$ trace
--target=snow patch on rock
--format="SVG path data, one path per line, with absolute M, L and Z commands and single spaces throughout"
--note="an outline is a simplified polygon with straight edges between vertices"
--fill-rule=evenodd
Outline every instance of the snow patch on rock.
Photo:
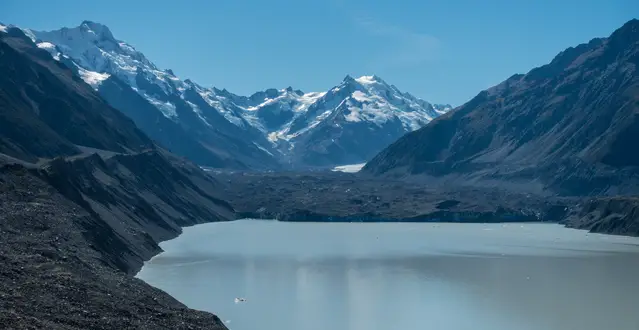
M 78 73 L 80 76 L 84 81 L 95 89 L 97 89 L 102 82 L 110 77 L 110 75 L 106 73 L 101 73 L 90 71 L 80 68 L 79 69 Z
M 356 173 L 360 171 L 366 164 L 367 163 L 360 163 L 362 164 L 357 164 L 345 165 L 337 166 L 332 169 L 332 171 L 338 171 L 348 173 Z

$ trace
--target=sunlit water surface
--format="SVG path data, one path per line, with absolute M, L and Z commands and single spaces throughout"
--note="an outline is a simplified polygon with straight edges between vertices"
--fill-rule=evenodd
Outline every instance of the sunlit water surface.
M 551 224 L 427 224 L 405 223 L 290 223 L 271 221 L 244 220 L 232 222 L 207 224 L 186 228 L 180 237 L 160 244 L 165 251 L 146 263 L 138 277 L 170 294 L 191 308 L 214 312 L 233 330 L 271 329 L 276 330 L 425 330 L 593 330 L 598 329 L 639 330 L 639 240 L 634 238 L 591 234 Z M 242 296 L 246 302 L 234 302 Z

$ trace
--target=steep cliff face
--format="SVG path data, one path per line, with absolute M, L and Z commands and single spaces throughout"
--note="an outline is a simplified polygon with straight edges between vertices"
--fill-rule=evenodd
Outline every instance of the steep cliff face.
M 631 20 L 607 38 L 597 39 L 562 52 L 549 64 L 532 70 L 524 75 L 515 75 L 498 85 L 480 93 L 467 103 L 436 119 L 424 128 L 405 136 L 380 153 L 363 168 L 362 172 L 376 175 L 393 174 L 402 176 L 424 174 L 438 176 L 453 174 L 473 175 L 488 178 L 539 180 L 549 188 L 561 193 L 579 194 L 615 193 L 620 189 L 632 190 L 632 185 L 607 186 L 605 182 L 636 180 L 639 157 L 632 147 L 639 139 L 639 20 Z M 585 188 L 579 188 L 579 181 L 585 182 Z

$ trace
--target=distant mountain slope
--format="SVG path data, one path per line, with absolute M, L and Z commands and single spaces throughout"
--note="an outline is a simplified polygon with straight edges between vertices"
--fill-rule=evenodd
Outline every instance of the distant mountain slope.
M 498 85 L 480 93 L 470 101 L 415 132 L 408 134 L 380 153 L 363 168 L 362 173 L 404 175 L 427 174 L 438 176 L 457 173 L 474 173 L 493 178 L 518 178 L 539 179 L 545 184 L 565 193 L 616 193 L 615 185 L 623 184 L 621 175 L 633 177 L 633 172 L 639 165 L 639 153 L 635 152 L 639 136 L 639 21 L 635 19 L 627 23 L 608 38 L 594 39 L 588 43 L 563 51 L 548 64 L 532 70 L 524 75 L 515 75 Z
M 219 167 L 270 169 L 279 168 L 281 164 L 296 166 L 327 166 L 366 161 L 384 147 L 405 133 L 421 127 L 433 118 L 451 108 L 447 105 L 435 106 L 402 92 L 375 76 L 366 76 L 356 79 L 348 77 L 341 84 L 326 92 L 305 93 L 290 87 L 281 90 L 269 89 L 246 96 L 239 96 L 224 89 L 206 88 L 188 79 L 182 81 L 170 70 L 161 70 L 132 46 L 115 38 L 105 25 L 85 20 L 77 27 L 44 32 L 25 30 L 40 47 L 50 52 L 52 56 L 72 68 L 111 104 L 129 116 L 150 136 L 175 152 L 206 166 Z
M 403 93 L 377 76 L 366 76 L 355 78 L 347 76 L 342 83 L 325 93 L 307 108 L 306 112 L 296 117 L 287 125 L 277 133 L 276 138 L 289 141 L 293 162 L 318 166 L 330 166 L 336 164 L 354 164 L 368 161 L 379 151 L 406 133 L 419 129 L 441 114 L 449 110 L 450 106 L 437 109 L 430 104 L 407 93 Z
M 212 104 L 203 98 L 204 93 L 200 93 L 200 87 L 192 83 L 181 81 L 169 70 L 160 70 L 142 54 L 126 43 L 115 39 L 108 27 L 94 22 L 86 21 L 77 27 L 45 32 L 24 30 L 41 48 L 50 52 L 52 56 L 76 71 L 83 80 L 92 86 L 111 104 L 129 116 L 152 137 L 178 154 L 185 156 L 203 165 L 214 167 L 254 168 L 277 167 L 277 161 L 264 146 L 270 146 L 264 137 L 260 142 L 261 133 L 247 124 L 243 127 L 231 124 L 213 108 Z
M 33 161 L 40 157 L 51 157 L 57 155 L 71 155 L 81 152 L 75 147 L 78 145 L 121 152 L 140 151 L 153 147 L 152 141 L 141 132 L 130 119 L 110 106 L 94 91 L 65 66 L 54 60 L 44 51 L 37 48 L 18 28 L 5 28 L 5 32 L 0 32 L 0 112 L 0 152 L 18 158 Z
M 403 93 L 377 76 L 364 76 L 357 78 L 347 76 L 340 84 L 325 92 L 314 92 L 306 93 L 289 87 L 281 90 L 271 89 L 256 93 L 249 97 L 239 96 L 224 90 L 213 89 L 208 95 L 217 98 L 221 105 L 218 109 L 234 109 L 223 113 L 233 123 L 248 123 L 262 132 L 279 152 L 279 156 L 283 163 L 298 167 L 317 166 L 327 166 L 365 162 L 383 148 L 404 134 L 423 126 L 431 120 L 450 109 L 450 105 L 432 105 L 407 93 Z
M 135 121 L 138 126 L 161 144 L 170 150 L 188 158 L 195 162 L 204 166 L 223 168 L 229 167 L 234 168 L 246 168 L 245 164 L 236 158 L 214 152 L 209 149 L 190 133 L 178 124 L 166 117 L 154 106 L 125 83 L 115 76 L 111 76 L 100 84 L 98 91 L 112 106 L 118 109 Z

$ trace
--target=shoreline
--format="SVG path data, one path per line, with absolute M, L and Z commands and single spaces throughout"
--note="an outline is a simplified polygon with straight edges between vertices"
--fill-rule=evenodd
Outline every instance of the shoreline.
M 482 225 L 490 225 L 490 231 L 498 231 L 503 227 L 498 224 L 514 226 L 505 230 L 509 231 L 518 230 L 519 225 L 542 226 L 550 226 L 559 230 L 573 231 L 572 235 L 587 237 L 591 236 L 590 247 L 595 249 L 599 253 L 604 255 L 608 254 L 613 255 L 626 254 L 630 253 L 636 255 L 639 251 L 621 248 L 618 250 L 600 250 L 599 244 L 623 244 L 626 239 L 631 242 L 625 243 L 635 247 L 638 245 L 632 243 L 637 237 L 597 233 L 592 233 L 583 229 L 572 228 L 560 223 L 554 222 L 533 222 L 471 223 L 428 223 L 424 222 L 420 223 L 408 222 L 371 222 L 359 223 L 333 222 L 332 225 L 349 225 L 353 228 L 360 226 L 387 225 L 410 225 L 425 226 L 424 230 L 428 230 L 431 226 L 442 225 L 472 225 L 477 231 L 477 235 L 482 235 Z M 539 256 L 544 257 L 546 252 L 538 252 L 542 255 L 523 253 L 515 251 L 502 253 L 494 252 L 489 252 L 492 247 L 485 250 L 480 249 L 471 251 L 465 251 L 462 249 L 455 251 L 434 250 L 430 253 L 425 254 L 424 257 L 454 256 L 465 257 L 535 257 Z M 572 244 L 572 236 L 562 237 L 561 241 L 554 241 L 556 245 L 553 246 L 553 241 L 541 242 L 537 245 L 530 246 L 530 248 L 539 248 L 543 251 L 550 250 L 558 250 L 562 251 L 567 248 L 563 244 Z M 267 225 L 273 222 L 280 222 L 276 220 L 258 219 L 238 219 L 224 222 L 233 225 L 232 223 L 243 222 L 247 225 L 251 225 L 251 222 L 258 222 L 263 225 Z M 140 272 L 136 273 L 134 277 L 162 291 L 163 289 L 152 284 L 154 282 L 148 282 L 139 274 L 146 265 L 153 259 L 162 255 L 163 251 L 145 262 Z M 222 225 L 222 222 L 211 222 L 185 227 L 190 228 L 197 226 L 204 226 L 209 227 L 201 232 L 209 234 L 213 229 L 210 227 Z M 312 225 L 323 225 L 327 222 L 282 222 L 291 225 L 295 224 Z M 192 234 L 189 241 L 196 241 L 208 235 L 194 236 Z M 189 265 L 202 262 L 208 262 L 208 260 L 193 259 L 197 260 L 186 263 Z M 162 267 L 167 266 L 178 266 L 183 264 L 162 263 Z M 163 242 L 182 239 L 183 233 L 174 238 Z M 390 231 L 390 236 L 396 236 L 401 234 L 395 231 Z M 366 259 L 366 255 L 362 255 L 354 259 Z M 230 252 L 223 249 L 221 252 L 223 256 Z M 570 257 L 573 255 L 565 255 L 561 254 L 556 257 Z M 432 228 L 436 230 L 443 230 L 447 233 L 446 228 Z M 294 256 L 287 256 L 294 260 L 299 260 Z M 187 302 L 178 300 L 183 304 L 188 307 Z M 375 230 L 369 235 L 377 235 Z M 586 253 L 591 249 L 584 249 L 583 252 Z M 330 258 L 330 254 L 322 257 Z M 196 234 L 199 231 L 193 230 Z M 265 237 L 270 237 L 267 233 Z M 392 255 L 387 257 L 392 259 Z M 156 272 L 160 270 L 155 269 Z
M 0 260 L 4 266 L 0 270 L 0 323 L 16 329 L 144 329 L 197 329 L 228 330 L 216 314 L 191 309 L 166 293 L 134 277 L 146 260 L 162 252 L 156 242 L 177 237 L 182 231 L 180 227 L 143 212 L 144 217 L 124 218 L 132 209 L 126 195 L 116 190 L 95 190 L 85 181 L 77 160 L 69 163 L 59 162 L 47 169 L 8 165 L 0 167 L 0 243 Z M 207 210 L 205 204 L 190 210 L 191 214 L 201 214 L 203 220 Z M 104 201 L 112 201 L 118 197 L 120 204 L 111 204 L 110 213 L 103 212 Z M 107 168 L 99 164 L 87 168 Z M 93 156 L 85 161 L 99 162 Z M 114 189 L 114 186 L 100 186 L 104 189 Z M 77 175 L 67 175 L 70 170 Z M 206 219 L 217 219 L 212 215 Z M 172 205 L 181 205 L 174 201 Z

